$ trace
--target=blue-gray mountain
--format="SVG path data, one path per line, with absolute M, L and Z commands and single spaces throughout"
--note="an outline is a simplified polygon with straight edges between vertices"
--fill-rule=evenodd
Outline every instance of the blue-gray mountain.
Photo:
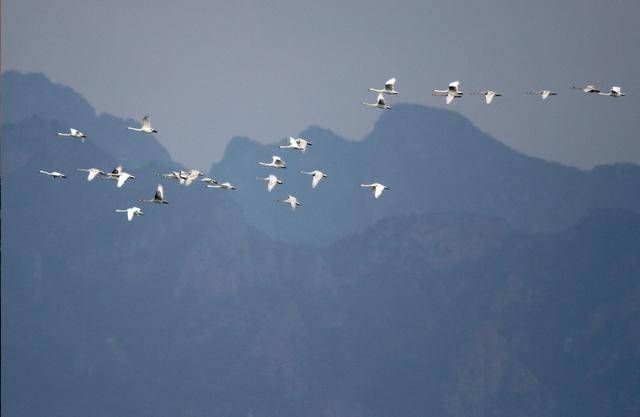
M 470 212 L 502 217 L 516 229 L 535 232 L 556 231 L 567 227 L 596 208 L 624 208 L 640 212 L 640 165 L 622 164 L 602 166 L 586 171 L 530 157 L 516 152 L 475 128 L 468 120 L 456 113 L 417 105 L 398 104 L 391 110 L 383 113 L 373 131 L 361 142 L 346 141 L 325 129 L 314 127 L 300 133 L 314 144 L 305 155 L 242 138 L 236 138 L 231 141 L 222 161 L 211 168 L 213 177 L 232 180 L 240 190 L 233 196 L 242 208 L 249 223 L 277 239 L 306 242 L 327 242 L 362 229 L 385 217 L 393 215 L 445 212 Z M 294 193 L 303 204 L 298 214 L 293 216 L 273 204 L 274 197 L 267 195 L 265 183 L 254 179 L 270 170 L 256 165 L 256 161 L 269 161 L 272 154 L 280 155 L 288 164 L 288 169 L 276 172 L 286 183 L 272 193 L 278 196 Z M 392 188 L 377 201 L 372 201 L 370 192 L 359 188 L 360 182 L 380 182 Z M 320 169 L 328 175 L 315 191 L 310 189 L 310 177 L 299 175 L 298 170 Z
M 2 416 L 78 415 L 109 416 L 400 416 L 404 415 L 549 417 L 575 415 L 590 417 L 634 415 L 640 406 L 636 388 L 640 383 L 640 222 L 632 183 L 638 168 L 629 164 L 583 172 L 517 155 L 485 137 L 482 147 L 500 151 L 482 172 L 495 173 L 497 184 L 485 187 L 487 206 L 476 215 L 466 197 L 450 191 L 449 202 L 461 201 L 470 206 L 438 206 L 439 214 L 404 214 L 394 200 L 405 196 L 409 205 L 426 197 L 402 186 L 414 182 L 393 152 L 407 153 L 418 177 L 430 169 L 443 178 L 465 178 L 473 184 L 484 183 L 438 161 L 455 161 L 455 148 L 471 162 L 483 148 L 475 148 L 462 138 L 447 140 L 424 139 L 433 149 L 396 137 L 371 137 L 361 144 L 335 139 L 334 155 L 353 155 L 357 171 L 345 163 L 325 168 L 330 178 L 304 200 L 297 214 L 334 230 L 320 239 L 347 235 L 326 245 L 290 244 L 285 240 L 312 241 L 281 227 L 275 239 L 249 223 L 230 193 L 166 184 L 168 206 L 145 206 L 146 215 L 130 223 L 112 211 L 152 195 L 158 172 L 176 167 L 152 136 L 109 139 L 91 108 L 84 123 L 95 128 L 86 144 L 54 136 L 74 120 L 78 109 L 69 90 L 45 83 L 33 90 L 32 104 L 14 106 L 25 110 L 3 126 L 2 231 Z M 544 214 L 527 226 L 527 215 L 490 209 L 490 200 L 510 202 L 503 190 L 518 165 L 503 173 L 499 168 L 512 159 L 541 168 L 551 189 L 561 182 L 598 191 L 595 205 L 628 208 L 596 210 L 578 219 L 589 207 L 579 205 L 547 214 L 562 219 L 543 224 Z M 340 188 L 340 177 L 364 181 L 376 171 L 366 164 L 384 160 L 384 152 L 394 161 L 384 170 L 392 191 L 376 202 L 363 190 Z M 422 114 L 451 131 L 459 120 L 473 136 L 477 131 L 453 114 L 408 105 L 393 109 L 403 130 L 415 130 L 416 114 Z M 124 160 L 137 179 L 118 191 L 109 179 L 88 183 L 73 168 L 95 166 L 107 169 Z M 228 179 L 247 183 L 236 195 L 258 193 L 265 208 L 275 207 L 273 228 L 292 212 L 277 205 L 250 171 L 232 171 Z M 322 200 L 337 192 L 352 196 L 341 204 L 347 216 L 357 212 L 351 205 L 364 207 L 366 218 L 347 228 L 334 227 L 324 212 L 334 202 Z M 215 173 L 220 177 L 228 157 L 249 165 L 270 156 L 271 150 L 236 139 Z M 297 186 L 293 169 L 307 159 L 320 157 L 331 135 L 314 127 L 309 133 L 315 144 L 307 155 L 290 155 L 289 186 L 310 188 L 307 176 Z M 58 183 L 36 173 L 42 168 L 62 170 L 71 178 Z M 538 206 L 557 208 L 563 200 L 552 193 L 539 196 Z M 126 121 L 113 118 L 112 135 L 126 135 Z M 37 109 L 38 91 L 51 95 L 50 104 Z M 525 230 L 560 228 L 564 222 L 573 224 L 561 230 L 535 234 Z M 40 77 L 13 74 L 23 82 Z M 71 111 L 54 114 L 51 104 Z M 543 186 L 523 180 L 523 187 Z M 417 155 L 428 148 L 431 156 Z M 431 157 L 432 163 L 414 163 Z M 391 113 L 378 124 L 383 127 Z

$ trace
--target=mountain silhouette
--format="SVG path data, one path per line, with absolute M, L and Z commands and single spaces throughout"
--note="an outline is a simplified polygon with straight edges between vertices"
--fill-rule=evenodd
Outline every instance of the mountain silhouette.
M 400 104 L 383 114 L 374 130 L 363 142 L 350 142 L 316 126 L 302 133 L 314 143 L 304 156 L 241 138 L 231 140 L 223 160 L 212 168 L 215 177 L 239 185 L 235 192 L 180 186 L 155 175 L 179 167 L 151 135 L 128 136 L 127 121 L 89 112 L 74 91 L 45 82 L 43 76 L 12 73 L 9 86 L 4 75 L 3 90 L 19 87 L 30 94 L 9 95 L 3 128 L 2 225 L 2 415 L 183 416 L 399 416 L 403 415 L 551 417 L 578 415 L 588 417 L 633 415 L 639 408 L 640 360 L 640 215 L 638 211 L 638 166 L 619 164 L 583 171 L 519 155 L 481 132 L 456 113 Z M 108 170 L 121 163 L 137 178 L 119 189 L 107 178 L 89 182 L 75 169 L 94 167 Z M 289 166 L 277 173 L 287 182 L 271 193 L 255 177 L 272 171 L 256 165 L 279 153 Z M 55 136 L 83 114 L 87 143 Z M 392 188 L 377 201 L 357 184 L 376 179 Z M 157 182 L 164 182 L 168 205 L 140 204 L 139 199 L 152 197 Z M 312 192 L 309 178 L 296 171 L 320 168 L 330 176 Z M 293 190 L 303 204 L 293 215 L 289 207 L 274 201 Z M 113 209 L 143 206 L 145 215 L 130 221 Z M 38 173 L 39 169 L 63 171 L 70 178 L 58 182 Z

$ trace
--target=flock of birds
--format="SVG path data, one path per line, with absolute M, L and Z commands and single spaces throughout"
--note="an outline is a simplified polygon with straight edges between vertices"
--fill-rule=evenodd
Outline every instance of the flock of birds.
M 228 191 L 237 189 L 229 182 L 218 183 L 215 179 L 209 177 L 199 178 L 205 174 L 198 170 L 194 169 L 189 171 L 180 170 L 157 175 L 165 179 L 174 179 L 184 186 L 188 186 L 195 182 L 204 183 L 207 188 L 215 188 Z M 97 168 L 80 168 L 75 170 L 81 172 L 87 172 L 87 181 L 92 181 L 97 178 L 102 178 L 114 180 L 118 188 L 122 188 L 129 179 L 135 180 L 135 176 L 124 171 L 122 166 L 119 166 L 107 173 Z M 386 103 L 385 95 L 399 95 L 395 88 L 396 79 L 392 78 L 386 81 L 382 89 L 371 88 L 367 89 L 372 92 L 378 93 L 376 103 L 362 102 L 364 106 L 386 110 L 392 108 Z M 432 89 L 433 96 L 446 96 L 446 103 L 450 104 L 454 99 L 464 96 L 458 80 L 450 83 L 447 90 Z M 590 84 L 582 87 L 571 87 L 585 93 L 613 97 L 621 97 L 626 95 L 619 86 L 612 86 L 609 92 L 602 92 L 595 86 Z M 287 143 L 278 147 L 282 149 L 289 149 L 305 153 L 312 144 L 308 139 L 289 137 Z M 159 133 L 152 125 L 149 116 L 144 116 L 140 127 L 128 127 L 129 130 L 149 134 Z M 162 184 L 158 184 L 153 199 L 140 199 L 139 202 L 144 202 L 160 204 L 169 204 L 165 199 L 164 188 Z M 300 174 L 308 175 L 312 177 L 311 189 L 316 189 L 319 184 L 327 175 L 318 169 L 311 171 L 300 171 Z M 271 162 L 258 162 L 259 166 L 275 169 L 286 169 L 286 162 L 279 156 L 273 154 Z M 378 199 L 384 191 L 391 188 L 377 182 L 366 184 L 360 184 L 361 187 L 371 189 L 374 198 Z M 276 186 L 285 183 L 273 173 L 265 177 L 255 178 L 267 182 L 267 191 L 271 192 Z M 129 222 L 135 217 L 144 215 L 143 210 L 136 206 L 123 209 L 114 209 L 119 213 L 126 213 Z M 491 104 L 495 98 L 503 95 L 493 90 L 471 92 L 472 95 L 484 95 L 486 104 Z M 58 136 L 75 138 L 84 143 L 87 137 L 84 133 L 71 127 L 67 133 L 58 133 Z M 276 201 L 290 205 L 293 211 L 301 204 L 294 195 L 290 195 L 285 199 Z M 540 95 L 543 100 L 558 93 L 544 89 L 543 90 L 526 92 L 531 95 Z M 56 171 L 51 172 L 42 170 L 39 172 L 53 179 L 67 179 L 66 175 Z

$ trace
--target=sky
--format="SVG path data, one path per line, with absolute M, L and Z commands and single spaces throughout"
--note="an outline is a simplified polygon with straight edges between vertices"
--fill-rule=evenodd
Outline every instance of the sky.
M 159 132 L 157 137 L 176 160 L 188 166 L 205 170 L 222 157 L 227 142 L 234 136 L 246 136 L 264 142 L 275 142 L 317 124 L 350 139 L 360 140 L 372 129 L 380 111 L 359 105 L 375 98 L 366 88 L 381 86 L 387 78 L 396 77 L 399 96 L 390 98 L 389 103 L 408 102 L 444 107 L 444 98 L 431 96 L 432 88 L 445 88 L 450 81 L 460 80 L 465 96 L 448 107 L 463 114 L 479 127 L 507 145 L 530 155 L 585 168 L 612 162 L 640 162 L 640 1 L 550 0 L 435 1 L 415 0 L 296 1 L 124 0 L 4 0 L 2 18 L 2 68 L 45 73 L 52 81 L 68 85 L 80 93 L 99 111 L 136 119 L 148 113 Z M 581 94 L 570 87 L 592 82 L 605 91 L 612 85 L 621 85 L 628 95 L 619 99 Z M 504 94 L 490 106 L 469 92 L 490 88 Z M 523 93 L 544 88 L 560 93 L 546 102 Z

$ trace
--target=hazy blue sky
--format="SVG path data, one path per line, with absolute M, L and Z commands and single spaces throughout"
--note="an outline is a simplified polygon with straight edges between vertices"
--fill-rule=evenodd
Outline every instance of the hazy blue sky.
M 450 106 L 505 143 L 528 154 L 584 167 L 612 161 L 640 161 L 640 0 L 615 1 L 573 0 L 437 1 L 274 1 L 146 0 L 4 0 L 3 5 L 3 68 L 43 72 L 56 82 L 69 85 L 85 96 L 97 110 L 123 116 L 151 115 L 160 140 L 178 161 L 203 169 L 220 158 L 229 138 L 239 134 L 269 142 L 297 133 L 312 123 L 327 127 L 351 139 L 360 139 L 371 129 L 379 112 L 361 107 L 360 101 L 374 99 L 366 87 L 381 85 L 388 77 L 397 76 L 400 96 L 391 99 L 391 104 L 399 101 L 444 106 L 442 97 L 431 97 L 431 88 L 444 88 L 449 81 L 461 80 L 463 92 L 490 88 L 506 94 L 487 107 L 480 97 L 467 96 Z M 618 100 L 577 94 L 570 85 L 592 82 L 604 89 L 620 84 L 630 95 Z M 556 90 L 560 95 L 546 102 L 523 94 L 527 90 L 544 88 Z

